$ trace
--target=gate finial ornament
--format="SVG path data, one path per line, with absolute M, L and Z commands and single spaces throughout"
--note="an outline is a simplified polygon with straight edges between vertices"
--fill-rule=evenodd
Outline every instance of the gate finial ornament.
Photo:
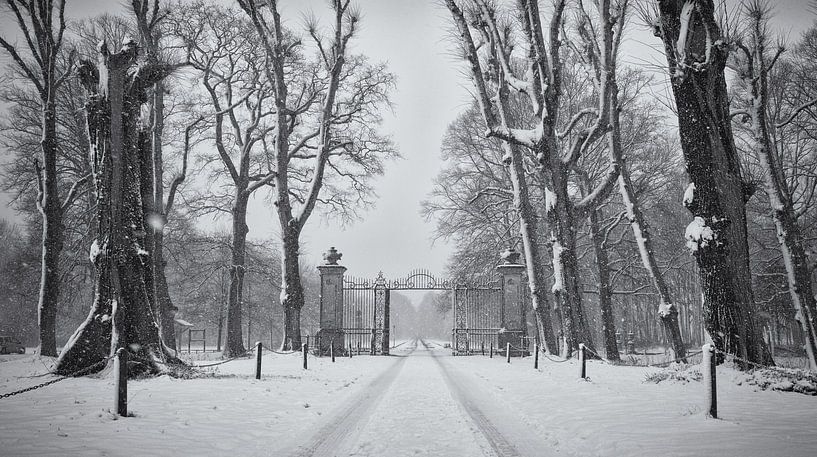
M 333 245 L 328 251 L 323 254 L 323 258 L 326 265 L 337 265 L 338 260 L 340 260 L 342 256 L 342 253 L 339 253 Z
M 519 260 L 521 255 L 522 254 L 511 247 L 501 252 L 500 255 L 504 262 L 504 264 L 510 264 L 514 265 L 519 264 Z

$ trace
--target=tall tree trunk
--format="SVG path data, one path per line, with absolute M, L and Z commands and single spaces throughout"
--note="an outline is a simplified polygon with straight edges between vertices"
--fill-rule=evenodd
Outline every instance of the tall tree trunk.
M 164 68 L 146 65 L 137 72 L 132 70 L 138 51 L 134 42 L 127 42 L 119 53 L 110 54 L 105 43 L 100 45 L 99 69 L 84 73 L 83 84 L 91 94 L 86 107 L 98 193 L 97 217 L 98 235 L 91 249 L 91 255 L 96 271 L 94 303 L 89 316 L 77 330 L 60 354 L 56 370 L 59 374 L 70 374 L 95 364 L 120 348 L 126 348 L 139 362 L 129 365 L 129 374 L 162 371 L 159 362 L 181 364 L 179 360 L 167 351 L 160 338 L 158 326 L 150 305 L 149 270 L 150 255 L 144 248 L 146 228 L 143 208 L 147 184 L 142 170 L 151 166 L 147 161 L 151 153 L 143 149 L 148 142 L 140 140 L 138 121 L 145 88 L 166 74 Z M 85 62 L 85 68 L 91 68 L 93 64 Z
M 284 311 L 284 330 L 281 348 L 285 350 L 296 350 L 302 346 L 300 327 L 300 312 L 305 300 L 303 287 L 300 275 L 299 250 L 299 231 L 293 227 L 283 229 L 282 243 L 283 245 L 282 268 L 281 304 Z
M 40 354 L 47 356 L 57 356 L 56 341 L 56 315 L 60 292 L 60 274 L 59 261 L 64 241 L 63 214 L 59 195 L 57 178 L 56 107 L 53 80 L 45 99 L 42 114 L 42 132 L 41 147 L 43 155 L 43 169 L 37 171 L 40 175 L 40 193 L 38 205 L 43 218 L 42 253 L 41 274 L 38 310 Z
M 694 187 L 694 198 L 687 199 L 687 206 L 695 218 L 687 230 L 688 245 L 694 250 L 703 290 L 705 326 L 717 348 L 757 363 L 772 363 L 755 323 L 755 306 L 749 265 L 744 186 L 731 128 L 724 71 L 728 50 L 715 20 L 712 0 L 683 1 L 679 0 L 658 1 L 660 16 L 656 32 L 664 42 L 678 115 L 680 138 L 688 173 Z M 693 62 L 692 58 L 708 58 L 706 62 Z
M 149 226 L 153 233 L 152 248 L 152 265 L 154 280 L 154 299 L 160 323 L 162 338 L 166 345 L 172 349 L 176 349 L 175 332 L 175 313 L 177 309 L 173 304 L 170 294 L 165 271 L 167 263 L 164 258 L 164 232 L 167 221 L 167 217 L 164 199 L 164 173 L 162 141 L 164 128 L 164 85 L 161 81 L 153 86 L 151 113 L 152 123 L 151 129 L 153 186 L 153 206 L 151 218 L 152 222 Z
M 613 312 L 612 291 L 609 262 L 609 258 L 606 247 L 605 234 L 601 232 L 599 220 L 600 211 L 594 210 L 590 212 L 589 221 L 590 232 L 593 245 L 598 273 L 599 305 L 601 313 L 602 327 L 606 357 L 607 359 L 616 361 L 620 360 L 618 347 L 616 339 L 616 334 L 615 317 Z
M 227 337 L 224 349 L 224 357 L 232 357 L 243 355 L 246 351 L 243 343 L 242 330 L 242 320 L 243 288 L 245 272 L 246 242 L 248 228 L 246 221 L 248 197 L 245 193 L 246 186 L 237 186 L 236 199 L 232 211 L 233 222 L 232 227 L 232 247 L 230 271 L 230 280 L 228 292 L 227 325 Z
M 570 357 L 577 348 L 581 342 L 591 350 L 595 349 L 591 331 L 585 316 L 582 299 L 582 290 L 576 254 L 576 234 L 574 208 L 568 192 L 568 178 L 559 154 L 551 154 L 549 177 L 553 190 L 545 202 L 553 250 L 554 285 L 552 290 L 558 303 L 563 324 L 565 345 L 565 356 Z

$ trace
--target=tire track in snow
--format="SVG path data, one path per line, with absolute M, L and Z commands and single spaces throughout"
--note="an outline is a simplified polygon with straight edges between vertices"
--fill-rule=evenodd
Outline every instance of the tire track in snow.
M 531 429 L 521 423 L 516 416 L 494 401 L 473 382 L 447 368 L 440 358 L 431 351 L 432 357 L 439 367 L 454 398 L 459 402 L 463 409 L 482 433 L 496 454 L 501 457 L 520 457 L 531 456 L 541 457 L 560 454 L 557 450 L 553 449 L 546 443 L 530 439 Z M 421 340 L 422 345 L 428 347 L 425 342 Z M 512 436 L 513 441 L 507 437 Z
M 336 456 L 341 448 L 362 426 L 390 386 L 400 373 L 409 355 L 401 356 L 394 364 L 365 387 L 361 393 L 351 398 L 332 418 L 329 423 L 320 428 L 306 444 L 298 447 L 292 455 L 303 457 L 324 457 Z

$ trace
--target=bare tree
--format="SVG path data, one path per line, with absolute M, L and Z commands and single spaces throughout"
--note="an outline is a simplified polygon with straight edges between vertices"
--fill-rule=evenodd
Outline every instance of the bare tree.
M 651 19 L 656 34 L 664 43 L 673 93 L 677 109 L 681 142 L 691 182 L 683 201 L 695 218 L 686 229 L 688 245 L 696 257 L 703 290 L 707 332 L 718 349 L 757 363 L 770 363 L 771 359 L 756 328 L 755 319 L 755 305 L 749 263 L 745 203 L 751 194 L 743 179 L 731 127 L 724 71 L 729 51 L 729 46 L 716 19 L 715 7 L 712 0 L 659 1 Z
M 735 40 L 736 51 L 728 64 L 734 68 L 742 83 L 742 98 L 745 109 L 732 112 L 732 117 L 743 116 L 749 125 L 752 145 L 763 173 L 764 190 L 768 197 L 788 283 L 788 291 L 804 336 L 806 352 L 811 370 L 817 369 L 817 303 L 814 295 L 810 267 L 806 253 L 806 244 L 794 205 L 794 199 L 783 169 L 783 164 L 770 130 L 774 128 L 783 128 L 809 104 L 817 103 L 810 101 L 796 108 L 786 119 L 776 120 L 770 112 L 769 85 L 771 71 L 785 50 L 781 45 L 772 53 L 767 26 L 771 8 L 764 0 L 754 0 L 744 6 L 744 15 L 748 22 L 744 39 Z
M 283 270 L 281 300 L 285 315 L 283 348 L 295 348 L 301 345 L 300 312 L 304 304 L 304 292 L 300 274 L 300 233 L 317 205 L 321 203 L 342 216 L 351 217 L 357 214 L 357 206 L 364 206 L 373 194 L 366 180 L 383 172 L 383 160 L 397 155 L 390 140 L 379 135 L 377 128 L 381 120 L 379 112 L 388 102 L 388 93 L 393 84 L 393 76 L 385 70 L 385 65 L 370 65 L 363 56 L 350 56 L 347 44 L 357 32 L 360 16 L 358 11 L 350 6 L 350 0 L 332 0 L 333 27 L 328 38 L 321 35 L 314 19 L 306 24 L 317 53 L 315 85 L 309 90 L 303 90 L 304 84 L 298 85 L 293 68 L 288 66 L 289 56 L 297 52 L 302 44 L 283 29 L 276 1 L 239 0 L 239 4 L 251 19 L 266 54 L 265 74 L 272 87 L 275 116 L 270 140 L 275 172 L 275 201 L 281 232 Z M 330 183 L 330 175 L 351 187 L 346 189 Z
M 266 135 L 276 127 L 272 122 L 275 112 L 270 84 L 263 68 L 266 64 L 265 54 L 254 45 L 252 38 L 255 33 L 251 25 L 233 10 L 202 2 L 197 2 L 174 9 L 177 13 L 169 18 L 171 33 L 180 41 L 186 52 L 188 62 L 197 72 L 205 92 L 203 104 L 209 104 L 209 109 L 205 112 L 217 153 L 215 161 L 219 166 L 213 177 L 216 184 L 224 174 L 228 177 L 224 193 L 219 195 L 215 186 L 210 186 L 210 192 L 193 203 L 193 211 L 229 213 L 232 219 L 231 242 L 231 259 L 229 267 L 229 288 L 227 312 L 227 337 L 224 353 L 227 357 L 246 353 L 242 336 L 242 312 L 247 236 L 249 229 L 246 222 L 250 197 L 265 186 L 272 186 L 276 175 L 273 166 L 265 159 Z
M 64 244 L 63 229 L 63 213 L 70 207 L 78 189 L 87 182 L 85 178 L 76 181 L 67 195 L 61 198 L 59 190 L 56 103 L 58 90 L 72 72 L 70 63 L 59 70 L 58 59 L 64 42 L 65 22 L 65 0 L 33 2 L 26 2 L 19 0 L 6 0 L 6 4 L 13 13 L 19 32 L 25 40 L 29 56 L 0 36 L 0 44 L 12 58 L 19 69 L 36 89 L 39 96 L 41 113 L 41 141 L 42 163 L 35 163 L 38 186 L 37 206 L 42 216 L 42 262 L 38 308 L 38 317 L 40 333 L 40 351 L 41 355 L 56 356 L 55 322 L 60 290 L 59 260 Z

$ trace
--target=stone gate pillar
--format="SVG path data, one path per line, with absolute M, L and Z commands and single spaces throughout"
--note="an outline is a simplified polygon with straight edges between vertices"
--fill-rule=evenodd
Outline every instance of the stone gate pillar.
M 325 355 L 329 354 L 330 346 L 334 346 L 334 355 L 339 356 L 344 353 L 343 315 L 344 311 L 343 288 L 343 276 L 346 268 L 336 262 L 343 256 L 332 246 L 323 256 L 325 263 L 318 266 L 321 280 L 320 295 L 320 326 L 317 336 L 317 349 L 319 353 Z
M 527 349 L 521 349 L 521 339 L 525 334 L 526 326 L 524 308 L 524 290 L 523 273 L 526 267 L 519 263 L 520 252 L 510 249 L 502 252 L 503 263 L 496 267 L 501 276 L 501 287 L 502 293 L 501 298 L 500 325 L 504 330 L 498 335 L 499 349 L 504 350 L 507 342 L 518 349 L 512 351 L 512 355 L 520 356 L 527 353 Z

